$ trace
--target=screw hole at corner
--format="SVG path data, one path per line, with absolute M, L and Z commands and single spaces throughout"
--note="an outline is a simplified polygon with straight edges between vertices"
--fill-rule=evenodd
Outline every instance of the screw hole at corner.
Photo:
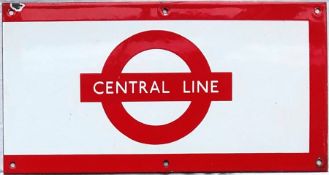
M 164 160 L 163 163 L 163 165 L 166 169 L 169 165 L 169 161 L 168 160 Z
M 25 4 L 21 3 L 11 3 L 10 6 L 11 10 L 18 12 L 21 12 L 25 6 Z
M 8 13 L 9 16 L 13 16 L 15 12 L 13 10 L 9 10 Z
M 15 169 L 16 167 L 16 163 L 15 162 L 11 162 L 9 165 L 10 169 Z
M 169 9 L 165 7 L 161 9 L 162 15 L 164 16 L 168 16 L 169 14 Z
M 318 158 L 316 161 L 316 166 L 318 167 L 322 167 L 323 163 L 324 162 L 320 159 L 322 158 Z
M 317 8 L 314 9 L 314 14 L 316 15 L 320 15 L 321 13 L 321 9 L 317 7 Z

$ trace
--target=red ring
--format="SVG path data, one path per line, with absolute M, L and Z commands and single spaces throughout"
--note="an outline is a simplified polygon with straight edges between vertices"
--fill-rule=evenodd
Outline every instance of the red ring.
M 175 33 L 166 31 L 153 30 L 139 33 L 128 38 L 118 45 L 112 52 L 107 59 L 102 71 L 103 76 L 113 79 L 118 79 L 123 69 L 130 59 L 141 52 L 152 49 L 161 49 L 171 51 L 183 59 L 190 69 L 192 74 L 199 75 L 207 75 L 211 73 L 210 68 L 206 59 L 200 50 L 190 41 L 182 36 Z M 191 132 L 201 123 L 209 108 L 211 100 L 206 98 L 191 101 L 190 105 L 186 111 L 177 119 L 167 124 L 156 126 L 144 124 L 138 121 L 128 114 L 122 104 L 121 99 L 113 99 L 102 101 L 103 107 L 109 119 L 116 128 L 122 133 L 128 137 L 138 142 L 149 144 L 163 144 L 175 141 L 185 136 Z

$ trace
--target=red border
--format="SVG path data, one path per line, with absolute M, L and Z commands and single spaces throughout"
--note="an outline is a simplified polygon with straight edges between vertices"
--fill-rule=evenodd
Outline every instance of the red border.
M 327 56 L 326 3 L 297 3 L 223 2 L 173 2 L 159 3 L 141 2 L 139 3 L 28 3 L 22 12 L 16 13 L 12 16 L 8 16 L 9 4 L 3 4 L 3 22 L 53 21 L 123 20 L 249 20 L 309 20 L 310 62 L 310 153 L 304 153 L 238 154 L 188 154 L 124 155 L 4 155 L 4 173 L 98 173 L 147 172 L 255 172 L 264 171 L 268 172 L 289 171 L 327 171 L 327 91 Z M 169 16 L 163 16 L 160 12 L 163 7 L 169 8 Z M 318 158 L 322 158 L 323 166 L 319 167 L 315 163 Z M 16 169 L 8 168 L 11 161 L 16 163 Z M 169 167 L 162 166 L 164 159 L 169 161 Z M 318 15 L 313 12 L 317 7 L 322 11 Z

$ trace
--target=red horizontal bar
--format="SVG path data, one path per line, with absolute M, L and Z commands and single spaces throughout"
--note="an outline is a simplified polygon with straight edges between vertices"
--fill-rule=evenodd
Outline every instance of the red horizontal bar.
M 106 77 L 101 74 L 81 74 L 80 78 L 81 82 L 80 88 L 81 92 L 81 102 L 100 102 L 112 98 L 116 98 L 122 101 L 189 101 L 193 99 L 199 99 L 206 98 L 215 101 L 228 101 L 232 100 L 232 73 L 212 73 L 207 76 L 202 76 L 189 73 L 125 73 L 116 78 Z M 106 82 L 112 83 L 108 87 L 112 88 L 106 93 L 107 85 L 106 87 Z M 157 89 L 153 88 L 157 86 Z M 116 84 L 117 81 L 119 85 Z M 156 84 L 156 86 L 152 85 Z

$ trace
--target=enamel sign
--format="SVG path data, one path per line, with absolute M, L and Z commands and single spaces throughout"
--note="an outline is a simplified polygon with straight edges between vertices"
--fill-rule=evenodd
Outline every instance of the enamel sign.
M 168 2 L 164 3 L 150 2 L 118 3 L 51 3 L 3 4 L 3 57 L 4 167 L 5 173 L 111 173 L 222 172 L 327 171 L 327 58 L 326 3 L 269 3 L 251 2 L 247 3 L 221 2 Z

